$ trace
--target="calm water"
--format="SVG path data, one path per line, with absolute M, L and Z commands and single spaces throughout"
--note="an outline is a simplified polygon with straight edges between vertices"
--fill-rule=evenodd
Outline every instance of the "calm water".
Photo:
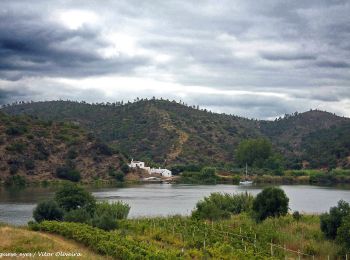
M 247 187 L 228 185 L 184 185 L 162 184 L 148 184 L 135 186 L 119 188 L 108 188 L 90 189 L 98 200 L 104 200 L 113 201 L 122 200 L 131 206 L 129 217 L 146 216 L 152 216 L 180 214 L 188 215 L 194 207 L 197 201 L 213 192 L 225 192 L 230 193 L 247 191 L 255 195 L 262 190 L 262 186 L 257 186 Z M 286 193 L 290 200 L 290 206 L 291 210 L 297 210 L 310 213 L 319 213 L 327 211 L 330 207 L 334 205 L 341 199 L 350 201 L 350 188 L 323 187 L 302 185 L 290 185 L 288 186 L 280 186 Z M 0 222 L 5 222 L 18 225 L 25 224 L 31 219 L 33 209 L 37 202 L 53 197 L 54 192 L 54 188 L 27 188 L 22 190 L 16 190 L 0 189 Z

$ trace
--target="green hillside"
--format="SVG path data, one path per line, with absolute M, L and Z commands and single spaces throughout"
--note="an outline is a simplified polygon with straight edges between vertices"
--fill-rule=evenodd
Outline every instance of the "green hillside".
M 289 115 L 275 121 L 253 120 L 235 116 L 214 113 L 177 103 L 164 100 L 140 100 L 136 102 L 123 104 L 121 103 L 93 104 L 65 101 L 38 102 L 8 106 L 2 109 L 11 114 L 30 114 L 46 120 L 68 120 L 80 125 L 92 132 L 98 137 L 108 142 L 132 157 L 159 164 L 171 165 L 180 163 L 213 164 L 234 163 L 234 153 L 237 146 L 243 139 L 261 137 L 269 138 L 276 149 L 286 156 L 287 167 L 299 167 L 303 159 L 309 159 L 306 155 L 310 151 L 306 147 L 313 145 L 309 135 L 318 136 L 319 131 L 330 129 L 324 133 L 320 132 L 324 140 L 338 138 L 331 134 L 339 127 L 350 124 L 350 119 L 337 116 L 330 113 L 315 110 L 299 114 Z M 336 160 L 343 165 L 349 155 L 349 148 Z M 314 158 L 313 167 L 325 167 L 324 163 L 319 162 Z M 346 146 L 342 137 L 336 143 L 340 146 Z

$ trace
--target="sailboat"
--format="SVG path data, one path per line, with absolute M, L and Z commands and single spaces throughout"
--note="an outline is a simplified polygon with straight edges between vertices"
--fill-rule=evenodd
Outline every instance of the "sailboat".
M 245 180 L 244 181 L 240 181 L 239 184 L 242 185 L 252 185 L 253 183 L 253 181 L 249 181 L 248 178 L 247 167 L 247 163 L 246 163 L 245 178 Z

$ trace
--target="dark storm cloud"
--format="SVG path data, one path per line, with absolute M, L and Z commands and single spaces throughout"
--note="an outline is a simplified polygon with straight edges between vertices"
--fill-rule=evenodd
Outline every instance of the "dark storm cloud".
M 0 106 L 12 102 L 19 100 L 25 100 L 29 97 L 33 96 L 34 93 L 31 91 L 29 91 L 26 89 L 17 88 L 13 89 L 1 89 L 0 87 Z
M 108 47 L 107 43 L 99 38 L 99 32 L 91 28 L 84 27 L 78 30 L 69 30 L 58 24 L 46 21 L 42 18 L 29 15 L 19 16 L 11 12 L 0 15 L 0 75 L 4 78 L 16 80 L 25 76 L 54 76 L 81 77 L 102 74 L 114 73 L 119 74 L 132 72 L 134 68 L 147 64 L 147 59 L 143 57 L 129 57 L 121 54 L 118 58 L 106 59 L 95 51 L 99 48 Z

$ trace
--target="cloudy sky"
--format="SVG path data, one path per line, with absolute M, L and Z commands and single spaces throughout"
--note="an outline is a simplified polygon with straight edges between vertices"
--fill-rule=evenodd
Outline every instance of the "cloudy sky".
M 69 0 L 48 1 L 0 0 L 0 104 L 21 100 L 40 100 L 67 99 L 94 102 L 132 100 L 138 97 L 143 98 L 160 97 L 184 101 L 189 104 L 207 108 L 217 112 L 223 112 L 257 118 L 271 118 L 296 111 L 302 112 L 314 107 L 350 117 L 350 1 L 332 0 L 308 0 L 222 1 L 218 0 L 212 1 L 139 1 L 129 0 L 107 1 Z

